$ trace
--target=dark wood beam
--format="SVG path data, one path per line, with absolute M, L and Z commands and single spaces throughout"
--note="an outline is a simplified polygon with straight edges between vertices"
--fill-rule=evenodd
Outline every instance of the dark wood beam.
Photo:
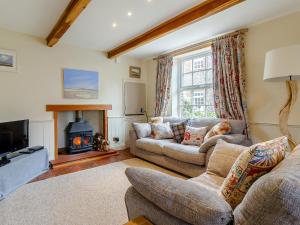
M 47 46 L 51 47 L 55 45 L 66 32 L 70 27 L 71 25 L 85 8 L 91 0 L 71 0 L 67 7 L 50 33 L 47 38 Z
M 179 29 L 183 27 L 196 22 L 217 13 L 222 11 L 239 3 L 245 0 L 207 0 L 178 15 L 173 18 L 166 21 L 141 35 L 136 37 L 129 41 L 111 50 L 107 53 L 108 58 L 116 57 L 140 46 L 166 35 Z

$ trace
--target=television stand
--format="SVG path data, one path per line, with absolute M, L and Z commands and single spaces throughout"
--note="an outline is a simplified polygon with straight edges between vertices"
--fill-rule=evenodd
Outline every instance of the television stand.
M 3 156 L 2 158 L 1 156 L 0 163 L 0 167 L 1 167 L 11 162 L 12 161 L 8 159 L 7 156 Z
M 6 197 L 7 195 L 15 190 L 19 187 L 27 183 L 48 170 L 49 166 L 48 151 L 47 149 L 42 149 L 42 150 L 35 152 L 31 154 L 21 154 L 15 157 L 10 158 L 11 162 L 4 166 L 0 167 L 0 204 L 2 199 Z M 0 220 L 1 225 L 2 224 Z

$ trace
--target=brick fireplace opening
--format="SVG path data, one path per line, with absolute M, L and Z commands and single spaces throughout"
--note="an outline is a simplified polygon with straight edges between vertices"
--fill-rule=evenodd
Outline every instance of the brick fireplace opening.
M 96 157 L 103 157 L 113 155 L 117 155 L 117 152 L 111 150 L 107 152 L 93 151 L 93 139 L 95 123 L 93 124 L 94 126 L 87 121 L 83 119 L 83 112 L 88 111 L 99 111 L 99 117 L 97 125 L 102 126 L 101 128 L 103 136 L 108 141 L 108 110 L 112 109 L 112 105 L 46 105 L 46 112 L 53 112 L 54 126 L 54 139 L 55 159 L 50 162 L 54 165 L 59 165 L 72 162 L 76 162 L 84 159 Z M 69 122 L 65 129 L 66 135 L 64 154 L 59 154 L 58 135 L 59 135 L 58 128 L 59 123 L 58 114 L 63 112 L 76 112 L 75 121 Z

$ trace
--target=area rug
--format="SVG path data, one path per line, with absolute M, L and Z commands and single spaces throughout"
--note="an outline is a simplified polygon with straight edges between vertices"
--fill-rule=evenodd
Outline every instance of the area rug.
M 179 175 L 139 159 L 135 158 L 115 163 L 56 177 L 41 181 L 28 184 L 20 188 L 5 199 L 0 202 L 0 221 L 1 225 L 121 225 L 127 222 L 127 214 L 124 199 L 125 192 L 130 185 L 124 172 L 127 167 L 143 167 L 150 168 L 164 172 L 174 176 L 179 176 Z

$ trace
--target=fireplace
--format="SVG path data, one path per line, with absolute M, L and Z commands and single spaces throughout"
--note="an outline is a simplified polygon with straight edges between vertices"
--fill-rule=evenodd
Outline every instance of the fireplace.
M 75 122 L 70 122 L 66 128 L 66 148 L 67 152 L 71 154 L 75 153 L 84 152 L 88 151 L 93 150 L 93 127 L 86 121 L 82 118 L 82 111 L 76 111 L 76 117 Z

